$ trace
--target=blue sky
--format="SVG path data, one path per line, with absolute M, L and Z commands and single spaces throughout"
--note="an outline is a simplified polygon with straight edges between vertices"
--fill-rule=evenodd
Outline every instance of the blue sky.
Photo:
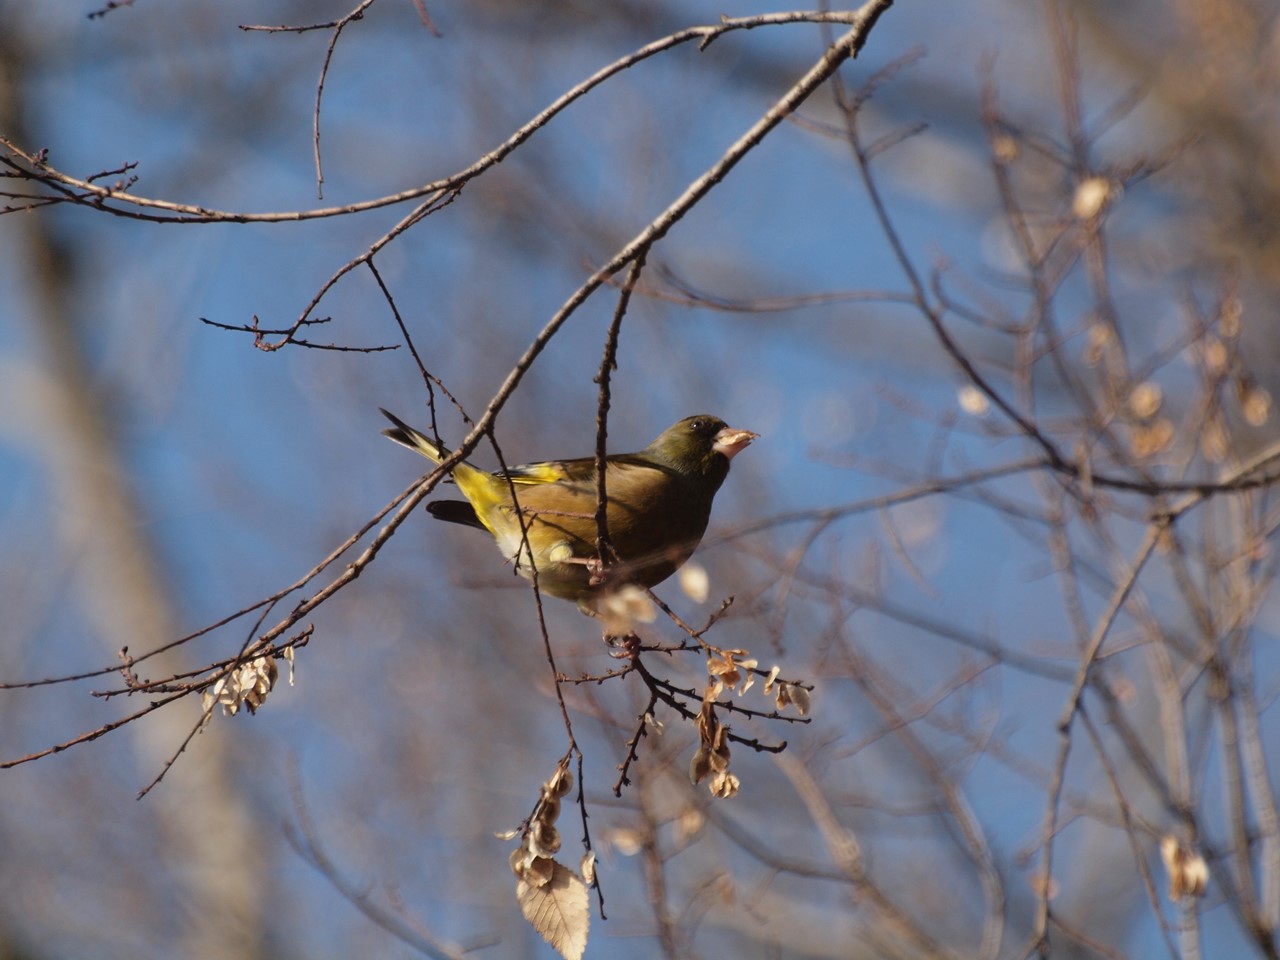
M 297 578 L 424 469 L 379 436 L 381 405 L 414 422 L 425 419 L 423 389 L 409 353 L 257 352 L 248 338 L 199 323 L 288 325 L 329 275 L 404 215 L 404 208 L 296 225 L 151 225 L 63 208 L 41 212 L 78 259 L 67 290 L 95 391 L 106 408 L 181 631 L 193 630 Z M 317 638 L 299 654 L 299 686 L 279 689 L 258 717 L 216 720 L 237 755 L 232 767 L 271 835 L 273 902 L 298 957 L 386 948 L 280 840 L 275 825 L 297 818 L 286 771 L 294 765 L 337 861 L 376 890 L 395 889 L 429 926 L 459 940 L 491 931 L 539 950 L 517 917 L 494 919 L 510 881 L 494 831 L 516 826 L 563 747 L 523 589 L 504 589 L 502 561 L 484 538 L 418 516 L 405 525 L 372 568 L 316 616 Z M 137 160 L 139 194 L 251 212 L 347 203 L 406 188 L 464 167 L 588 72 L 668 29 L 768 8 L 691 6 L 641 29 L 573 19 L 546 22 L 498 7 L 473 14 L 430 5 L 444 38 L 423 30 L 410 3 L 380 5 L 342 36 L 322 107 L 325 200 L 316 200 L 310 132 L 315 83 L 328 34 L 243 34 L 237 23 L 299 16 L 246 3 L 179 9 L 142 2 L 92 22 L 70 4 L 19 19 L 36 55 L 26 124 L 57 166 L 76 175 Z M 688 47 L 641 66 L 588 97 L 376 260 L 425 360 L 476 417 L 527 344 L 574 288 L 709 165 L 822 50 L 815 27 L 799 26 L 723 36 L 703 55 Z M 718 497 L 713 530 L 723 533 L 776 513 L 844 504 L 904 487 L 902 472 L 924 473 L 963 382 L 917 314 L 898 303 L 850 301 L 765 314 L 729 313 L 640 298 L 624 325 L 610 436 L 617 449 L 639 447 L 676 418 L 705 409 L 762 434 Z M 992 4 L 981 27 L 958 4 L 927 12 L 904 3 L 887 13 L 861 60 L 841 73 L 850 86 L 923 43 L 926 55 L 888 84 L 864 115 L 871 137 L 920 120 L 929 126 L 876 163 L 889 206 L 915 264 L 925 271 L 944 258 L 956 290 L 977 291 L 1016 315 L 1026 299 L 1006 288 L 975 94 L 980 59 L 993 52 L 1007 105 L 1052 127 L 1040 25 L 1017 4 Z M 698 289 L 736 300 L 846 291 L 907 291 L 842 141 L 784 124 L 650 255 Z M 61 533 L 67 501 L 50 475 L 39 300 L 25 273 L 19 217 L 0 218 L 0 382 L 0 511 L 8 541 L 1 568 L 20 629 L 3 669 L 25 678 L 109 663 L 79 581 L 82 564 L 111 561 L 70 547 Z M 861 585 L 876 571 L 887 599 L 1070 667 L 1071 642 L 1043 554 L 988 508 L 952 499 L 892 511 L 892 537 L 906 535 L 913 571 L 896 556 L 884 517 L 873 513 L 836 525 L 811 548 L 812 567 Z M 777 573 L 759 554 L 787 555 L 806 531 L 789 526 L 755 537 L 755 558 L 712 545 L 703 553 L 717 594 L 737 593 L 757 616 L 727 621 L 721 642 L 776 654 L 827 692 L 819 729 L 852 744 L 877 722 L 820 641 L 829 611 L 812 591 L 770 632 Z M 615 297 L 599 291 L 557 335 L 498 424 L 510 462 L 589 453 L 593 440 L 597 364 Z M 113 770 L 98 795 L 125 846 L 157 829 L 146 806 L 132 803 L 147 764 L 120 766 L 119 735 L 0 778 L 0 791 L 39 821 L 19 848 L 33 850 L 83 813 L 49 801 L 68 784 Z M 1033 757 L 1051 748 L 1062 687 L 1003 669 L 946 705 Z M 865 610 L 849 609 L 848 629 L 923 695 L 964 665 L 965 651 Z M 114 716 L 82 686 L 12 694 L 2 744 L 14 755 Z M 966 778 L 994 846 L 1011 855 L 1040 827 L 1043 796 L 986 756 Z M 356 270 L 329 294 L 307 339 L 359 346 L 398 343 L 398 331 L 367 270 Z M 945 460 L 952 471 L 1020 459 L 1028 448 L 961 414 Z M 634 862 L 615 856 L 608 881 L 623 920 L 595 926 L 593 949 L 634 950 L 625 903 L 645 895 Z M 584 718 L 603 830 L 628 814 L 605 796 L 622 731 Z M 910 795 L 917 782 L 873 747 L 832 778 L 857 793 L 860 773 L 876 772 L 887 795 Z M 551 631 L 576 663 L 609 666 L 576 612 L 550 608 Z M 66 910 L 111 915 L 110 902 L 88 882 L 66 895 Z M 1149 910 L 1138 907 L 1127 947 L 1140 956 L 1158 939 Z M 90 921 L 69 925 L 48 949 L 84 957 Z M 192 657 L 227 656 L 248 630 L 238 625 L 203 643 Z M 979 360 L 997 371 L 1010 358 L 996 337 L 969 338 Z M 797 812 L 778 828 L 817 858 L 822 851 Z M 1121 303 L 1147 305 L 1151 279 L 1127 275 Z M 744 780 L 780 781 L 763 757 L 743 757 Z M 881 839 L 881 858 L 912 849 L 911 829 Z M 805 108 L 807 121 L 836 123 L 828 93 Z M 1134 232 L 1160 217 L 1149 195 L 1135 201 Z M 870 832 L 878 818 L 853 804 L 847 819 Z M 992 488 L 1015 499 L 1034 495 L 1025 481 Z M 1139 117 L 1113 149 L 1144 142 Z M 1026 879 L 1010 874 L 1011 903 L 1023 907 Z M 94 956 L 127 956 L 125 940 L 110 940 Z M 1104 97 L 1110 77 L 1101 67 L 1088 80 Z M 1063 317 L 1087 309 L 1067 288 Z M 445 439 L 465 432 L 446 410 Z M 945 849 L 935 824 L 921 835 Z

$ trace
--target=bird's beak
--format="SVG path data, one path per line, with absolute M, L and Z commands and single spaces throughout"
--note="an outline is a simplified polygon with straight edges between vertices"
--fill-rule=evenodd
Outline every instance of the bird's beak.
M 713 441 L 713 451 L 720 453 L 730 460 L 749 445 L 759 435 L 753 432 L 725 427 L 718 432 Z

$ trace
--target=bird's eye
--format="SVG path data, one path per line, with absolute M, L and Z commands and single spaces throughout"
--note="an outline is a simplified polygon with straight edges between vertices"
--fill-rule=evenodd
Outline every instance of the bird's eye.
M 690 425 L 691 432 L 700 433 L 706 432 L 707 429 L 707 425 L 705 421 L 700 419 L 695 419 Z

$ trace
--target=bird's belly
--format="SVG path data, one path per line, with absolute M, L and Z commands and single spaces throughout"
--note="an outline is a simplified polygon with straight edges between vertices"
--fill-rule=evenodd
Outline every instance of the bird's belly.
M 531 580 L 536 566 L 538 588 L 548 595 L 575 601 L 583 600 L 622 582 L 632 582 L 649 587 L 655 586 L 667 578 L 687 560 L 697 546 L 696 541 L 678 544 L 624 559 L 610 567 L 603 580 L 599 581 L 594 546 L 579 540 L 564 539 L 542 544 L 541 549 L 532 554 L 519 530 L 496 536 L 498 546 L 507 562 L 515 563 L 519 575 Z
M 667 578 L 689 558 L 696 548 L 706 525 L 711 506 L 673 485 L 660 491 L 641 506 L 619 496 L 610 498 L 608 517 L 609 533 L 619 556 L 601 578 L 596 549 L 596 522 L 585 504 L 577 511 L 558 510 L 537 501 L 538 487 L 522 494 L 529 545 L 513 510 L 502 507 L 507 522 L 488 524 L 505 559 L 516 564 L 517 573 L 531 580 L 536 566 L 538 589 L 552 596 L 580 601 L 628 581 L 651 588 Z M 686 535 L 673 541 L 671 527 Z
M 590 582 L 591 576 L 586 557 L 575 557 L 573 544 L 567 540 L 557 541 L 532 556 L 521 530 L 517 529 L 494 536 L 506 561 L 515 563 L 517 572 L 531 581 L 536 566 L 538 587 L 544 593 L 564 599 L 578 600 L 594 592 Z

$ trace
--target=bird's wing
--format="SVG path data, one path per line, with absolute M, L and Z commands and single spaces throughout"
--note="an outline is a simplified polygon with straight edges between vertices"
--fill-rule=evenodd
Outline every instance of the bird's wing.
M 509 478 L 516 485 L 553 483 L 588 484 L 594 489 L 596 460 L 593 456 L 573 459 L 541 462 L 515 466 L 497 476 Z M 657 470 L 668 471 L 649 457 L 637 453 L 607 456 L 610 477 L 628 474 L 633 476 L 642 474 L 647 470 Z
M 587 480 L 594 475 L 595 458 L 581 458 L 579 459 L 540 462 L 515 466 L 499 476 L 504 476 L 517 485 L 553 483 L 567 481 L 572 482 Z

